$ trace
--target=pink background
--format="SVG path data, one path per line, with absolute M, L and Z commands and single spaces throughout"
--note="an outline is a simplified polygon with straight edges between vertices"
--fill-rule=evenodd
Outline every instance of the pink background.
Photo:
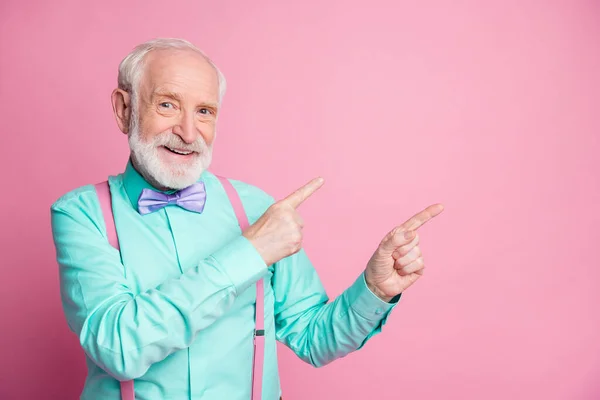
M 408 291 L 383 332 L 360 351 L 319 370 L 309 367 L 280 345 L 281 374 L 285 399 L 600 399 L 600 234 L 600 130 L 598 98 L 600 91 L 600 4 L 596 1 L 534 1 L 520 2 L 438 1 L 406 2 L 388 1 L 210 1 L 95 1 L 21 2 L 4 0 L 0 6 L 0 87 L 2 194 L 0 294 L 0 399 L 70 399 L 78 397 L 87 371 L 75 336 L 69 332 L 60 306 L 56 265 L 49 223 L 49 205 L 64 192 L 122 171 L 128 155 L 126 139 L 116 128 L 109 102 L 119 62 L 135 44 L 156 36 L 186 37 L 208 52 L 227 76 L 229 87 L 219 125 L 213 171 L 258 185 L 280 198 L 318 174 L 326 177 L 325 187 L 300 209 L 307 224 L 305 246 L 332 297 L 352 283 L 385 233 L 430 203 L 443 202 L 447 211 L 420 231 L 427 268 L 425 276 Z

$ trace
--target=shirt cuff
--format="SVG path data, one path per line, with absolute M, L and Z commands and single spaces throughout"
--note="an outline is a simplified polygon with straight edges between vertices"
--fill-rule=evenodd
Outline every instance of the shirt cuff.
M 236 294 L 239 294 L 254 284 L 267 273 L 268 269 L 266 264 L 260 254 L 248 239 L 241 235 L 211 255 L 212 257 L 228 277 L 235 288 Z
M 389 303 L 384 301 L 374 294 L 368 287 L 363 272 L 356 280 L 352 286 L 347 291 L 348 301 L 354 311 L 362 317 L 368 320 L 374 321 L 383 319 L 396 305 L 401 295 L 397 295 Z

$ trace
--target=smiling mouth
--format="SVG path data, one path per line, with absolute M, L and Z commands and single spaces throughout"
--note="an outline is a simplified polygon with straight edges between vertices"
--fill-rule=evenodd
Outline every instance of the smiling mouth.
M 179 155 L 190 155 L 194 153 L 194 151 L 178 149 L 171 148 L 166 146 L 162 146 L 166 149 L 172 153 Z

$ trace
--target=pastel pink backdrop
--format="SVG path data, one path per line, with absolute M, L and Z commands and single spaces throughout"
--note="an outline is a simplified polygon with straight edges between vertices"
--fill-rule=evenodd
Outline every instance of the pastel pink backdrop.
M 185 37 L 211 54 L 228 78 L 229 88 L 220 120 L 213 171 L 260 186 L 279 198 L 318 174 L 326 177 L 326 186 L 300 209 L 307 224 L 305 246 L 331 296 L 337 295 L 354 280 L 385 233 L 427 205 L 442 201 L 447 210 L 420 231 L 427 272 L 405 295 L 382 334 L 361 350 L 324 368 L 313 370 L 280 345 L 281 375 L 285 399 L 600 399 L 600 266 L 598 225 L 600 221 L 600 155 L 598 94 L 600 90 L 600 4 L 595 1 L 513 1 L 507 2 L 449 1 L 402 2 L 392 1 L 218 1 L 152 2 L 102 1 L 21 2 L 14 0 L 0 4 L 0 108 L 2 132 L 1 258 L 0 399 L 73 399 L 79 396 L 86 370 L 76 337 L 68 331 L 59 301 L 57 271 L 49 223 L 49 205 L 63 193 L 122 171 L 128 154 L 126 138 L 118 132 L 109 103 L 119 60 L 137 43 L 156 36 Z

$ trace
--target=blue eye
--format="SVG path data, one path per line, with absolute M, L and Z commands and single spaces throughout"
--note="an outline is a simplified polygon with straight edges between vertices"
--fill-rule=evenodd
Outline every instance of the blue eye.
M 171 103 L 167 102 L 162 102 L 164 103 L 159 103 L 160 107 L 167 108 L 171 108 L 174 106 Z
M 205 114 L 206 115 L 211 113 L 212 112 L 208 109 L 206 108 L 202 108 L 198 111 L 202 114 Z

